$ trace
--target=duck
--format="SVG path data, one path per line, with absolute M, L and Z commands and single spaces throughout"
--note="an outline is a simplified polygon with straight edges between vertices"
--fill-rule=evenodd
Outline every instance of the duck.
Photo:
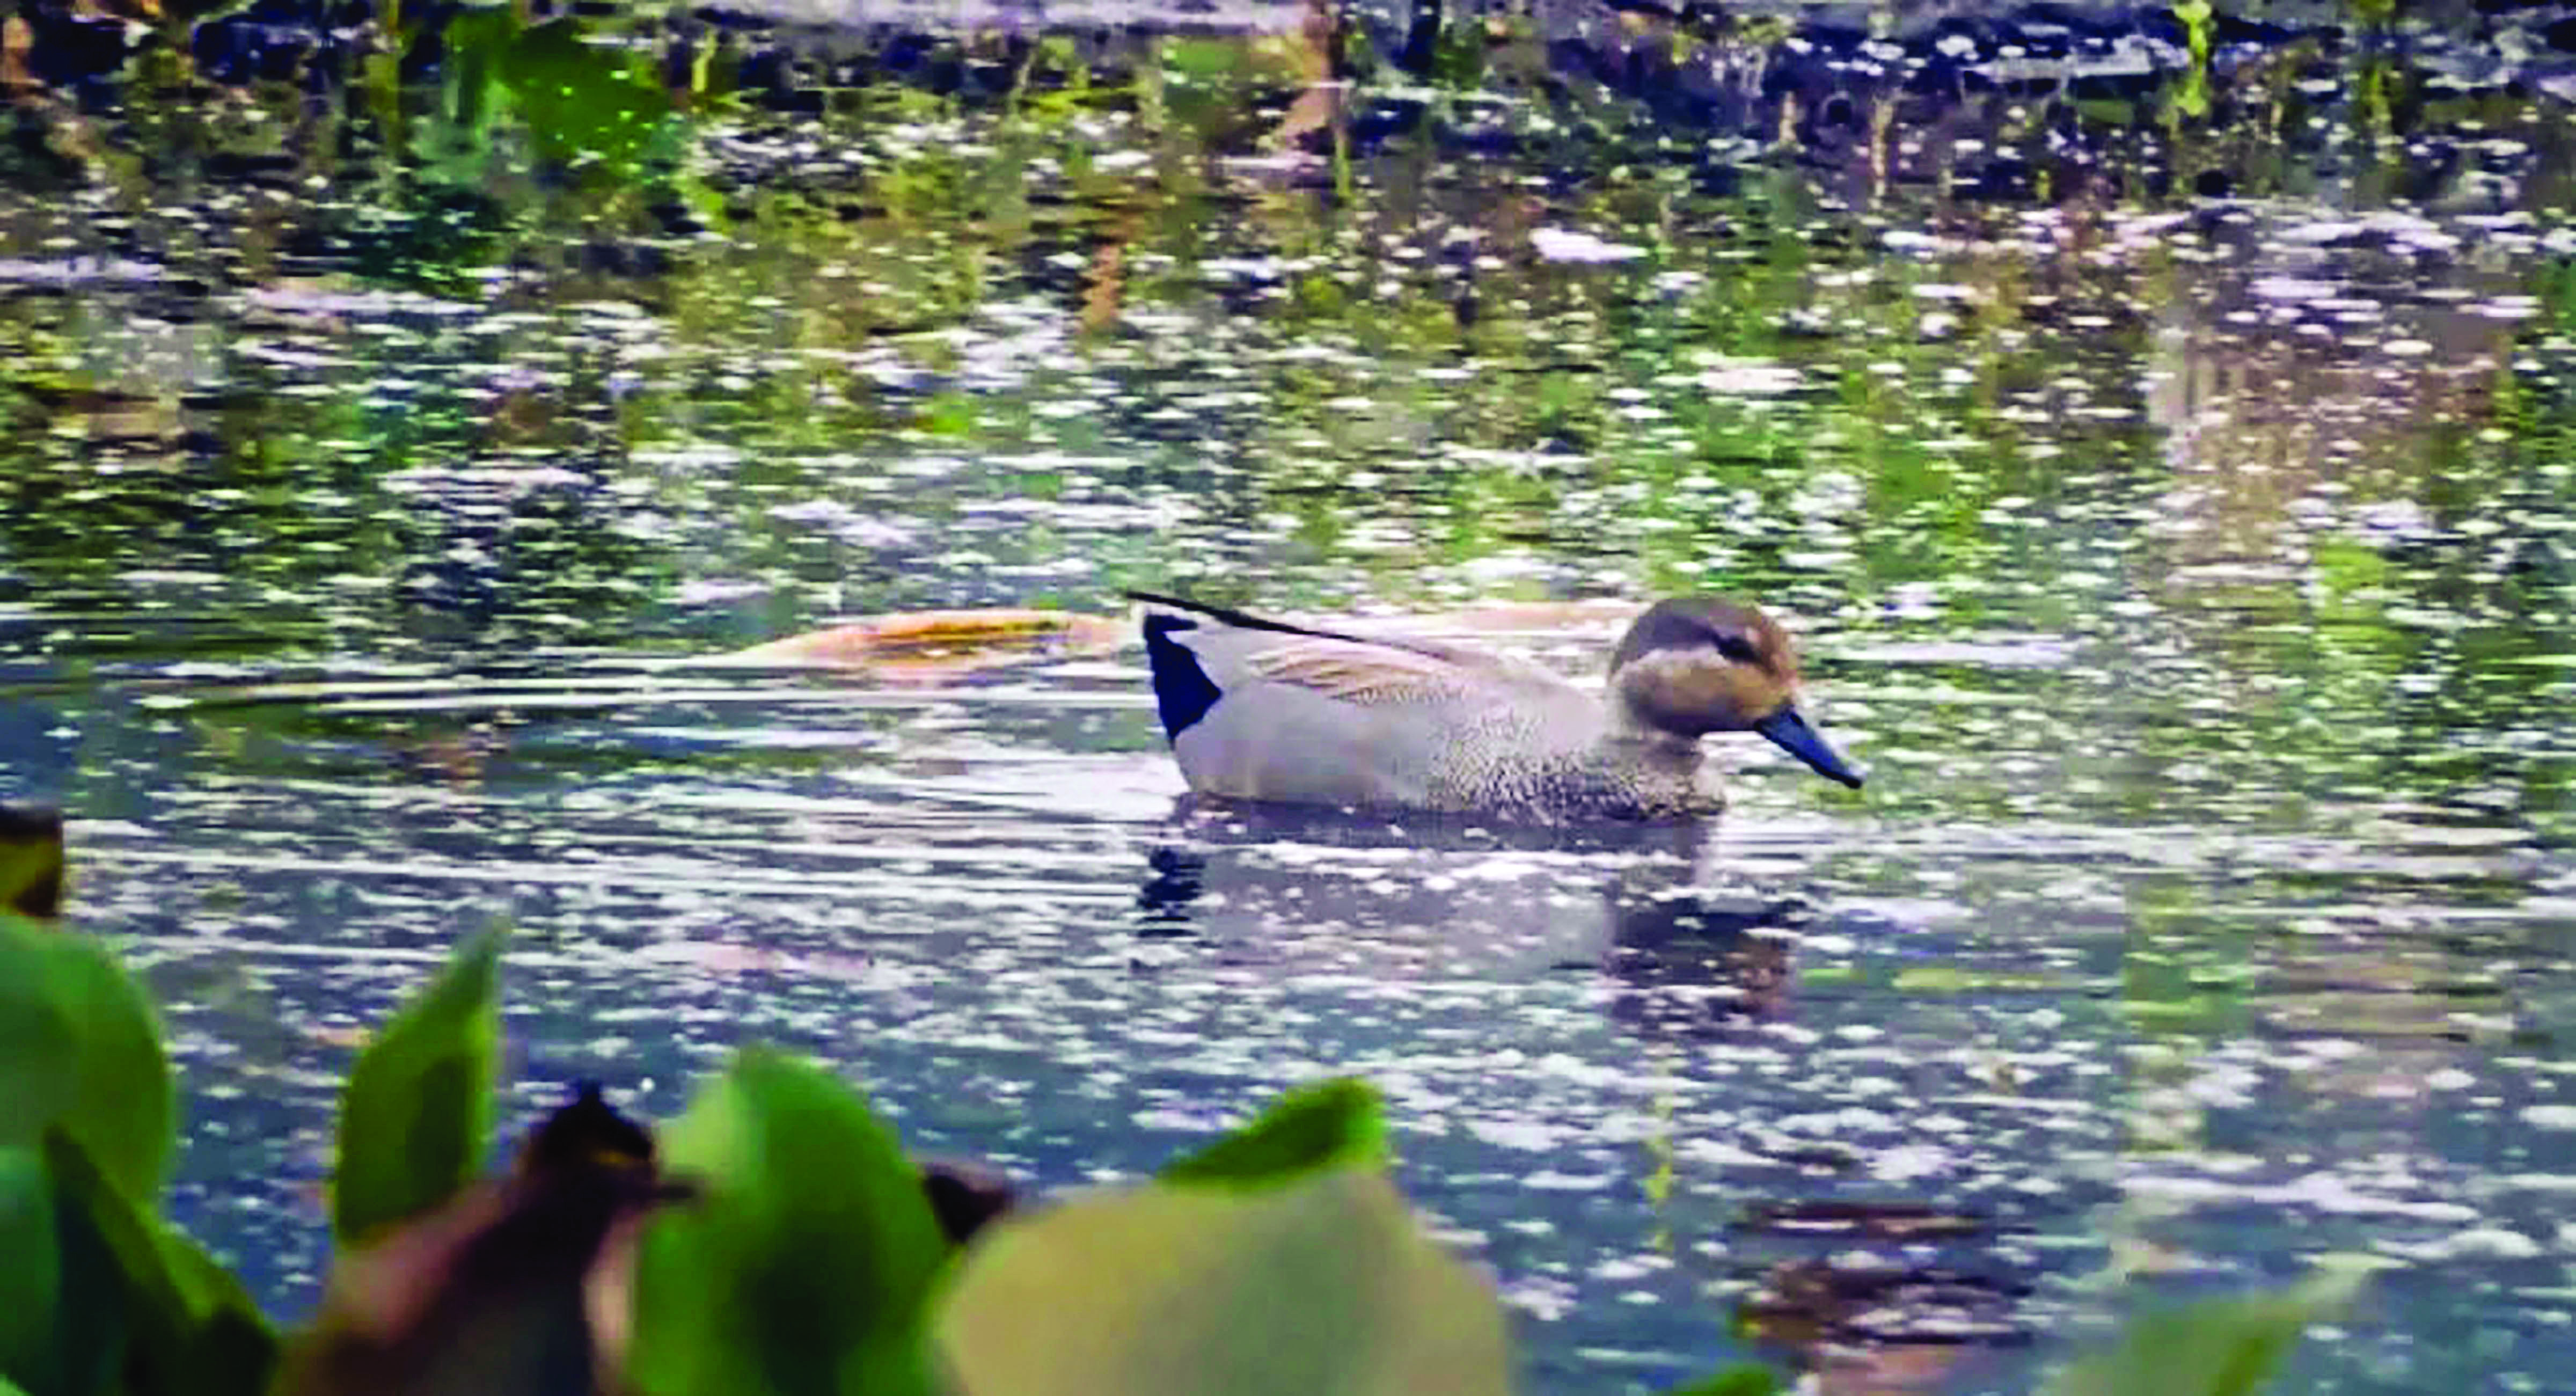
M 1142 625 L 1156 711 L 1192 796 L 1268 804 L 1530 816 L 1544 820 L 1669 818 L 1713 814 L 1725 801 L 1700 739 L 1711 733 L 1749 731 L 1769 739 L 1823 776 L 1857 790 L 1865 780 L 1807 720 L 1800 707 L 1796 656 L 1788 632 L 1754 605 L 1708 595 L 1661 598 L 1636 618 L 1612 653 L 1606 686 L 1598 696 L 1535 662 L 1427 638 L 1364 635 L 1277 620 L 1166 594 L 1129 591 L 1145 608 Z

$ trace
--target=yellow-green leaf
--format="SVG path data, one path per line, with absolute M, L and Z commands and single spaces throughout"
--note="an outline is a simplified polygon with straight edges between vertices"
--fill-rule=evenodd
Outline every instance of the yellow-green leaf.
M 1312 1396 L 1385 1396 L 1426 1391 L 1483 1396 L 1510 1390 L 1505 1324 L 1498 1302 L 1480 1280 L 1420 1232 L 1393 1186 L 1375 1169 L 1336 1169 L 1258 1190 L 1158 1185 L 1088 1198 L 991 1230 L 969 1256 L 939 1315 L 939 1348 L 967 1396 Z

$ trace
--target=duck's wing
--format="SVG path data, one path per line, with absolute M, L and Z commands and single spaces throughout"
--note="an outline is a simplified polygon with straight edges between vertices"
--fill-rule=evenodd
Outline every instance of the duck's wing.
M 1538 665 L 1471 647 L 1416 637 L 1370 636 L 1314 628 L 1148 593 L 1129 593 L 1142 601 L 1178 614 L 1148 613 L 1145 624 L 1149 658 L 1164 705 L 1167 731 L 1176 735 L 1224 693 L 1259 684 L 1282 685 L 1335 701 L 1372 707 L 1469 701 L 1481 695 L 1503 700 L 1516 691 L 1536 690 L 1554 696 L 1571 688 L 1562 678 Z
M 1482 667 L 1404 645 L 1362 641 L 1326 636 L 1275 637 L 1245 648 L 1239 656 L 1242 667 L 1261 680 L 1300 687 L 1339 701 L 1363 704 L 1397 704 L 1455 698 L 1473 690 L 1472 678 Z
M 1144 631 L 1159 715 L 1182 773 L 1195 793 L 1255 801 L 1378 807 L 1463 808 L 1463 795 L 1449 772 L 1463 745 L 1511 741 L 1506 733 L 1551 713 L 1582 727 L 1596 707 L 1591 697 L 1543 667 L 1460 645 L 1407 637 L 1379 637 L 1318 629 L 1159 597 L 1149 597 Z

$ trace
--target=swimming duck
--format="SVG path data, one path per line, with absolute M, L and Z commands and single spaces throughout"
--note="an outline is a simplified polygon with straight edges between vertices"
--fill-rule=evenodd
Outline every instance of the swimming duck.
M 1707 596 L 1661 599 L 1634 622 L 1612 655 L 1606 692 L 1599 698 L 1535 663 L 1417 637 L 1368 637 L 1302 626 L 1163 595 L 1130 592 L 1150 608 L 1142 623 L 1159 715 L 1185 779 L 1195 794 L 1268 802 L 1573 817 L 1656 818 L 1712 812 L 1723 803 L 1712 773 L 1703 771 L 1702 735 L 1724 731 L 1756 731 L 1830 779 L 1858 788 L 1863 780 L 1808 723 L 1796 705 L 1796 663 L 1786 631 L 1754 607 Z

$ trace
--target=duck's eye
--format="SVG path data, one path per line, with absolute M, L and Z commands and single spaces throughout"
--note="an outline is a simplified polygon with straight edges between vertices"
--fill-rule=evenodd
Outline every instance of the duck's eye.
M 1714 646 L 1722 656 L 1733 662 L 1747 664 L 1760 664 L 1760 654 L 1750 640 L 1739 634 L 1723 631 L 1712 631 L 1711 636 Z

